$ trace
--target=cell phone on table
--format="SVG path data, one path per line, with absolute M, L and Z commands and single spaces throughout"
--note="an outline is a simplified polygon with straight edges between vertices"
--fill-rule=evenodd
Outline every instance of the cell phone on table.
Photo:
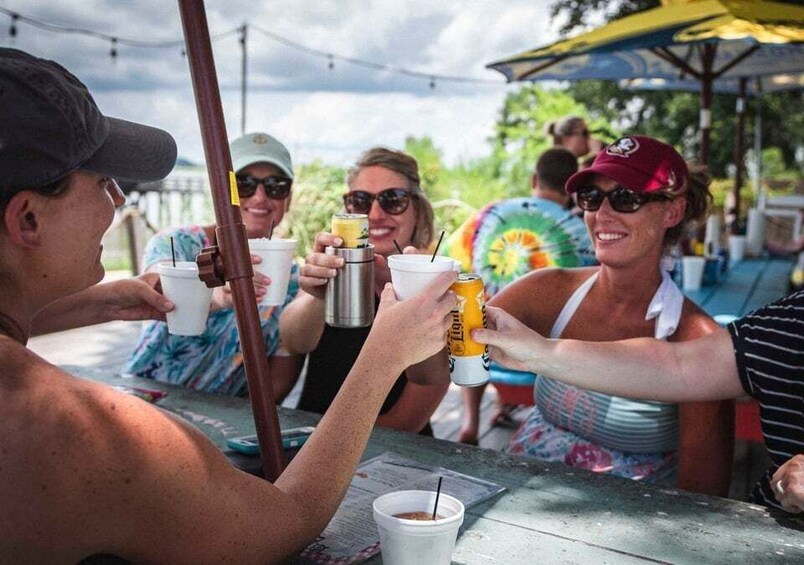
M 284 449 L 291 449 L 301 447 L 316 428 L 312 426 L 304 426 L 302 427 L 292 428 L 281 431 L 282 444 Z M 231 438 L 227 439 L 227 446 L 232 449 L 245 454 L 254 455 L 259 454 L 258 436 L 254 435 Z

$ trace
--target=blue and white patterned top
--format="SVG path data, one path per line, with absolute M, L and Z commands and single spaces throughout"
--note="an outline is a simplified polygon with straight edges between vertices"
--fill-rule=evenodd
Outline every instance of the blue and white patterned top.
M 164 382 L 182 385 L 192 389 L 221 394 L 244 396 L 247 390 L 242 351 L 237 331 L 234 309 L 224 309 L 210 313 L 205 332 L 199 336 L 177 336 L 168 334 L 166 323 L 157 321 L 146 322 L 141 334 L 123 372 Z M 170 237 L 173 237 L 176 260 L 194 261 L 200 251 L 211 244 L 201 226 L 190 226 L 160 232 L 150 239 L 146 247 L 143 261 L 144 269 L 171 257 Z M 279 317 L 282 310 L 298 293 L 298 266 L 293 263 L 288 290 L 283 307 L 258 306 L 267 355 L 272 356 L 279 348 Z

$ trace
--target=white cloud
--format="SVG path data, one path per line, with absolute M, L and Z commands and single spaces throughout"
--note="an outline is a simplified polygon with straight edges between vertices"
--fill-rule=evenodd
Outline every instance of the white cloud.
M 500 80 L 497 84 L 452 83 L 437 80 L 433 91 L 426 81 L 391 72 L 368 69 L 336 60 L 334 70 L 327 69 L 327 60 L 287 47 L 252 28 L 249 35 L 249 62 L 248 131 L 267 130 L 287 143 L 298 163 L 319 158 L 334 164 L 348 164 L 363 150 L 378 143 L 400 148 L 407 136 L 430 136 L 450 163 L 487 154 L 487 141 L 508 88 L 497 74 L 483 67 L 492 60 L 553 40 L 556 32 L 549 30 L 545 3 L 528 0 L 475 0 L 471 2 L 419 0 L 276 0 L 268 3 L 249 0 L 207 0 L 206 7 L 211 34 L 234 29 L 246 22 L 314 49 L 433 74 Z M 201 162 L 203 153 L 187 62 L 178 48 L 146 49 L 120 45 L 116 64 L 109 57 L 110 44 L 92 37 L 51 33 L 20 22 L 16 47 L 59 61 L 87 84 L 105 113 L 162 127 L 175 135 L 182 156 Z M 125 38 L 154 42 L 182 38 L 180 17 L 175 3 L 162 0 L 38 0 L 6 0 L 3 6 L 35 19 L 68 27 L 81 27 Z M 240 135 L 240 47 L 236 35 L 214 41 L 213 47 L 229 137 Z M 0 30 L 0 42 L 9 45 Z

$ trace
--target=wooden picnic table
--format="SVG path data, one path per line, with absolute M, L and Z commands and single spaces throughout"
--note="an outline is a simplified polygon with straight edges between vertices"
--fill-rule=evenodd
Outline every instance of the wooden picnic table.
M 672 488 L 663 488 L 605 475 L 412 434 L 379 428 L 373 431 L 362 460 L 391 451 L 418 462 L 435 465 L 498 483 L 507 489 L 490 500 L 469 508 L 453 554 L 453 562 L 466 565 L 556 563 L 804 563 L 804 521 L 770 514 L 765 508 L 737 501 L 694 494 Z M 125 378 L 81 367 L 64 366 L 72 374 L 113 385 L 136 386 L 169 392 L 158 404 L 192 422 L 224 450 L 227 438 L 255 433 L 250 407 L 246 399 L 201 393 L 140 378 Z M 280 407 L 279 416 L 282 428 L 316 424 L 320 415 Z M 376 556 L 367 563 L 382 563 L 381 556 Z
M 685 295 L 701 307 L 712 317 L 726 315 L 741 317 L 758 308 L 789 294 L 789 283 L 793 265 L 791 260 L 783 258 L 765 257 L 745 259 L 730 267 L 727 272 L 721 275 L 717 283 L 707 286 L 702 286 L 697 291 L 685 291 Z

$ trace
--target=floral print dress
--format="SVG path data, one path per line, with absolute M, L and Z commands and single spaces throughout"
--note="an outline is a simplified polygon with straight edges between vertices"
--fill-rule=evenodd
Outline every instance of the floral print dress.
M 242 350 L 237 330 L 234 309 L 224 309 L 210 313 L 204 333 L 198 336 L 175 336 L 168 333 L 166 323 L 158 321 L 146 322 L 136 345 L 124 369 L 125 373 L 213 393 L 242 396 L 246 394 L 247 389 Z M 201 249 L 211 244 L 201 226 L 190 226 L 161 232 L 152 237 L 146 247 L 143 264 L 145 269 L 161 261 L 171 259 L 171 236 L 177 260 L 193 261 Z M 294 262 L 284 306 L 258 306 L 267 355 L 271 356 L 280 352 L 279 317 L 283 307 L 293 299 L 298 291 L 298 267 Z

